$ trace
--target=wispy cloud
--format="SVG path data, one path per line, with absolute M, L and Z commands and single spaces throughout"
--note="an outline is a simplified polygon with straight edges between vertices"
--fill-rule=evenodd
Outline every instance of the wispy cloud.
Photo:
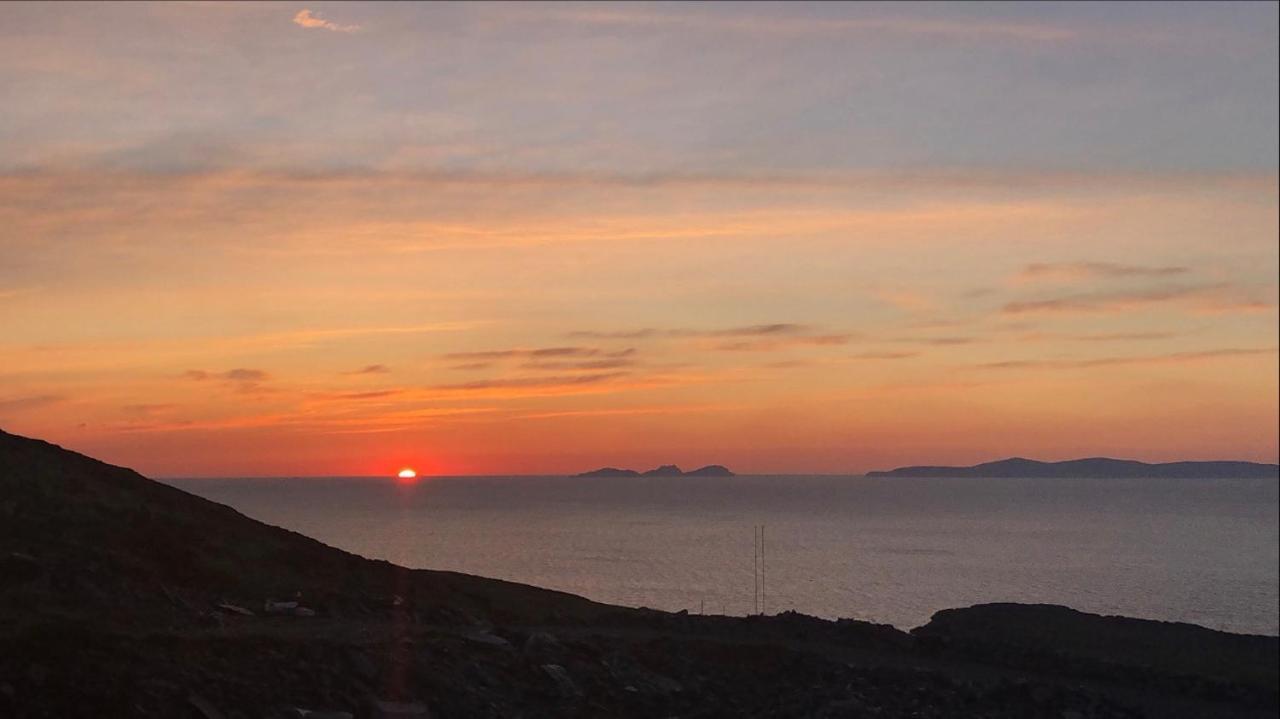
M 1186 274 L 1190 272 L 1190 268 L 1181 266 L 1144 266 L 1104 262 L 1073 262 L 1069 263 L 1030 263 L 1014 276 L 1014 281 L 1021 283 L 1036 281 L 1077 281 L 1093 279 L 1138 278 L 1166 277 Z
M 65 401 L 63 396 L 51 394 L 36 395 L 0 398 L 0 412 L 21 411 L 47 406 Z
M 812 329 L 809 325 L 794 323 L 770 323 L 762 324 L 706 329 L 676 328 L 659 329 L 653 328 L 607 331 L 583 330 L 570 332 L 569 337 L 597 339 L 640 339 L 657 337 L 694 338 L 754 337 L 792 335 L 810 331 Z
M 675 27 L 715 32 L 730 32 L 760 36 L 847 35 L 855 33 L 886 34 L 970 41 L 999 39 L 1023 42 L 1060 42 L 1075 39 L 1080 35 L 1073 29 L 1045 24 L 1012 21 L 935 19 L 893 15 L 857 18 L 818 18 L 758 13 L 727 14 L 678 12 L 653 12 L 622 5 L 591 5 L 556 13 L 552 17 L 577 23 L 637 28 Z
M 199 382 L 210 380 L 217 380 L 233 386 L 242 393 L 263 393 L 268 391 L 262 383 L 269 379 L 270 375 L 263 370 L 247 368 L 237 368 L 221 372 L 211 372 L 203 370 L 188 370 L 182 374 L 187 379 Z
M 390 372 L 390 369 L 386 366 L 382 364 L 371 364 L 356 370 L 349 371 L 342 374 L 347 375 L 362 375 L 385 374 Z
M 607 351 L 599 348 L 575 346 L 563 346 L 561 347 L 527 348 L 513 348 L 494 350 L 449 353 L 443 356 L 446 360 L 484 362 L 509 359 L 526 358 L 537 360 L 560 358 L 585 358 L 603 356 L 612 358 L 625 357 L 635 353 L 633 348 L 615 351 Z
M 872 351 L 850 355 L 850 359 L 863 360 L 892 360 L 907 359 L 919 356 L 918 352 L 898 352 L 886 351 L 876 352 Z
M 894 341 L 905 343 L 941 347 L 966 345 L 980 342 L 979 338 L 964 336 L 944 336 L 940 337 L 914 337 L 900 338 Z
M 1277 348 L 1271 348 L 1235 348 L 1128 357 L 1110 357 L 1075 359 L 1044 359 L 1010 360 L 977 365 L 982 369 L 1083 369 L 1109 366 L 1195 362 L 1206 360 L 1245 357 L 1277 353 Z
M 647 328 L 632 330 L 610 331 L 600 331 L 590 330 L 569 332 L 567 336 L 572 338 L 593 339 L 643 339 L 658 336 L 670 336 L 670 330 L 659 330 Z
M 795 346 L 835 346 L 847 344 L 855 338 L 854 333 L 821 333 L 813 325 L 786 322 L 699 329 L 695 328 L 643 328 L 631 330 L 600 331 L 596 330 L 580 330 L 569 333 L 569 337 L 601 340 L 668 339 L 700 340 L 703 348 L 718 351 L 741 352 L 773 351 Z
M 359 400 L 382 399 L 392 397 L 403 394 L 404 390 L 396 388 L 391 389 L 379 390 L 361 392 L 339 393 L 324 396 L 325 399 L 342 400 Z
M 1210 315 L 1233 314 L 1249 314 L 1271 312 L 1276 311 L 1277 305 L 1276 301 L 1244 299 L 1225 299 L 1210 299 L 1194 309 L 1195 314 Z
M 265 380 L 270 376 L 265 371 L 246 368 L 238 368 L 222 372 L 210 372 L 202 370 L 189 370 L 184 373 L 185 378 L 197 381 L 203 381 L 209 379 L 219 379 L 246 382 L 256 382 Z
M 713 337 L 766 336 L 793 335 L 808 331 L 812 329 L 807 325 L 792 323 L 773 323 L 734 327 L 718 330 L 701 331 L 695 330 L 678 330 L 673 332 L 678 336 Z
M 348 33 L 358 31 L 361 27 L 355 24 L 347 25 L 342 25 L 324 19 L 314 15 L 310 9 L 302 9 L 294 15 L 292 22 L 295 24 L 307 29 L 319 29 L 337 32 L 344 32 Z
M 454 360 L 489 360 L 506 359 L 520 357 L 576 357 L 591 356 L 598 354 L 599 350 L 594 348 L 576 347 L 547 347 L 549 348 L 526 349 L 520 348 L 451 353 L 444 355 L 445 359 Z
M 177 405 L 170 403 L 144 403 L 126 405 L 121 409 L 127 414 L 144 417 L 151 417 L 158 414 L 162 414 L 175 409 Z
M 580 361 L 576 362 L 570 361 L 541 361 L 525 362 L 519 366 L 523 369 L 546 371 L 558 371 L 575 370 L 582 371 L 593 370 L 616 369 L 633 366 L 637 363 L 630 358 L 620 357 L 615 358 Z
M 572 417 L 598 417 L 652 415 L 666 416 L 678 414 L 717 412 L 735 409 L 733 405 L 721 404 L 705 404 L 701 405 L 688 405 L 614 408 L 608 409 L 570 410 L 536 412 L 517 415 L 518 419 L 546 419 Z
M 1002 309 L 1003 314 L 1014 315 L 1037 313 L 1104 313 L 1121 312 L 1153 305 L 1194 300 L 1212 300 L 1218 298 L 1229 286 L 1222 284 L 1169 286 L 1133 291 L 1082 293 L 1043 299 L 1009 302 Z
M 824 334 L 822 335 L 802 335 L 774 338 L 743 340 L 717 343 L 710 347 L 715 350 L 736 352 L 743 351 L 755 352 L 760 351 L 774 351 L 797 346 L 837 346 L 847 344 L 855 337 L 851 334 Z
M 1100 343 L 1113 342 L 1148 341 L 1170 339 L 1179 336 L 1174 332 L 1140 331 L 1138 332 L 1120 332 L 1077 334 L 1047 333 L 1038 332 L 1021 335 L 1017 339 L 1024 342 L 1059 341 L 1086 342 L 1096 342 Z
M 492 379 L 452 384 L 438 385 L 436 389 L 471 391 L 469 390 L 545 388 L 570 387 L 591 384 L 605 383 L 629 375 L 627 371 L 593 374 L 506 378 Z

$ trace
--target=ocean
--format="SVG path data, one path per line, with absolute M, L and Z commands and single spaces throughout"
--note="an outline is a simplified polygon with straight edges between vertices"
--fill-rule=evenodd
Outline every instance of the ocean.
M 937 610 L 996 601 L 1063 604 L 1083 611 L 1187 622 L 1228 631 L 1276 635 L 1280 629 L 1280 483 L 1275 479 L 1136 480 L 1132 479 L 874 478 L 855 476 L 787 476 L 592 478 L 518 476 L 423 478 L 410 485 L 383 478 L 171 479 L 168 483 L 229 506 L 253 518 L 297 531 L 351 552 L 412 567 L 459 571 L 571 592 L 605 603 L 743 616 L 756 610 L 754 526 L 764 525 L 764 610 L 770 613 L 792 610 L 828 618 L 849 617 L 909 628 L 921 625 Z

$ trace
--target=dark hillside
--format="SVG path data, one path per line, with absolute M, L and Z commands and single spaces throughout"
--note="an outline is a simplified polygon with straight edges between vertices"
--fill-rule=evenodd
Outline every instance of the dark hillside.
M 1083 614 L 1065 608 L 991 605 L 942 612 L 914 635 L 886 626 L 851 620 L 830 621 L 789 613 L 766 617 L 700 616 L 607 606 L 562 593 L 456 573 L 412 570 L 362 558 L 253 520 L 226 507 L 47 443 L 0 433 L 0 717 L 128 716 L 211 719 L 427 717 L 835 717 L 992 718 L 1275 717 L 1278 639 L 1232 635 L 1196 627 Z
M 252 520 L 232 509 L 51 444 L 0 432 L 0 558 L 0 586 L 11 585 L 0 596 L 0 621 L 15 622 L 24 617 L 56 611 L 72 614 L 91 612 L 97 619 L 144 625 L 190 621 L 224 601 L 258 611 L 266 600 L 294 600 L 328 616 L 385 615 L 393 606 L 433 615 L 433 619 L 493 612 L 511 620 L 529 621 L 553 612 L 592 612 L 601 607 L 578 597 L 511 583 L 445 572 L 409 571 L 384 562 L 364 559 L 293 532 Z

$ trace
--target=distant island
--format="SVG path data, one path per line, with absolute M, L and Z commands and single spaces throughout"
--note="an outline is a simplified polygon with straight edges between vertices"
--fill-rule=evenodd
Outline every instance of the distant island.
M 656 468 L 642 472 L 636 470 L 607 467 L 577 474 L 576 477 L 629 477 L 652 476 L 696 476 L 727 477 L 736 476 L 733 472 L 721 465 L 708 465 L 689 472 L 685 472 L 675 465 L 662 465 Z
M 1154 463 L 1108 458 L 1089 458 L 1057 462 L 1045 462 L 1021 458 L 1011 458 L 965 467 L 947 466 L 910 466 L 884 471 L 867 472 L 868 477 L 900 477 L 1073 478 L 1192 478 L 1207 479 L 1230 478 L 1275 478 L 1280 476 L 1280 465 L 1238 461 L 1190 461 L 1166 463 Z

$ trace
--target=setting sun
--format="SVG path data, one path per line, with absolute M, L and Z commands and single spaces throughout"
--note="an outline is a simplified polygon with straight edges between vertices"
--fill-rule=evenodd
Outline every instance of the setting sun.
M 411 468 L 402 468 L 398 473 L 398 478 L 404 480 L 415 479 L 417 476 L 416 472 Z

